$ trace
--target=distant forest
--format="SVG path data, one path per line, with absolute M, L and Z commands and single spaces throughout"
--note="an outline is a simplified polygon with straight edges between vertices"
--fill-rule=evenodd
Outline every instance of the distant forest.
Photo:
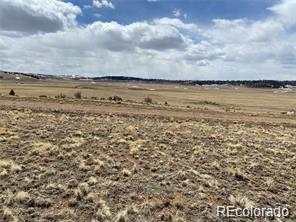
M 187 85 L 224 85 L 243 86 L 255 88 L 278 88 L 290 86 L 296 86 L 296 81 L 288 81 L 266 80 L 175 80 L 153 79 L 148 79 L 132 77 L 120 76 L 107 76 L 103 77 L 98 77 L 90 78 L 96 81 L 104 80 L 113 81 L 135 81 L 139 82 L 156 83 L 175 83 Z
M 129 82 L 133 81 L 133 82 L 156 83 L 164 83 L 162 84 L 173 83 L 187 85 L 225 85 L 242 86 L 256 88 L 279 88 L 283 87 L 284 88 L 288 86 L 296 86 L 296 80 L 291 81 L 263 80 L 176 80 L 154 79 L 150 79 L 133 77 L 121 76 L 114 76 L 92 77 L 82 77 L 78 76 L 74 77 L 66 76 L 59 76 L 39 74 L 33 74 L 14 72 L 7 72 L 3 71 L 3 73 L 19 75 L 22 75 L 37 79 L 69 79 L 82 80 L 105 81 L 114 81 Z

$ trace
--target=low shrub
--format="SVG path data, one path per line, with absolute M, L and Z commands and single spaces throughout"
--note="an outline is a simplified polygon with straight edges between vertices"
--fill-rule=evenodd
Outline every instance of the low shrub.
M 147 96 L 144 100 L 145 103 L 152 103 L 152 98 L 148 97 Z
M 66 97 L 66 95 L 62 93 L 61 93 L 58 95 L 54 97 L 60 99 L 65 99 Z
M 74 93 L 74 97 L 77 99 L 81 99 L 82 97 L 82 93 L 79 91 L 78 91 Z
M 112 97 L 108 97 L 108 100 L 113 101 L 111 100 L 116 101 L 118 102 L 123 100 L 121 97 L 117 96 L 112 96 L 114 97 L 110 96 Z
M 122 101 L 122 98 L 118 96 L 114 96 L 113 99 L 115 101 Z
M 15 96 L 16 94 L 14 90 L 12 88 L 9 93 L 10 96 Z

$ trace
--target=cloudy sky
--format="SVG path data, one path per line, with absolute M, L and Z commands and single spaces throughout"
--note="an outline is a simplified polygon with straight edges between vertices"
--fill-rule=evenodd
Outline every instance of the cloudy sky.
M 121 75 L 151 78 L 182 79 L 265 79 L 296 80 L 296 0 L 63 0 L 0 0 L 0 70 L 53 74 L 77 74 L 89 76 L 116 75 Z

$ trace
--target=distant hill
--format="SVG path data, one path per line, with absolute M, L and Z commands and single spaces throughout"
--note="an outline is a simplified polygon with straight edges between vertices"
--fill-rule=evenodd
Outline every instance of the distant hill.
M 16 77 L 20 77 L 20 79 L 33 79 L 37 80 L 48 79 L 55 79 L 60 80 L 58 79 L 63 79 L 63 77 L 59 76 L 43 74 L 28 73 L 16 72 L 4 71 L 0 71 L 0 79 L 16 79 Z
M 28 73 L 12 72 L 0 71 L 0 78 L 5 78 L 5 75 L 14 76 L 23 76 L 28 77 L 34 79 L 53 79 L 60 80 L 58 79 L 69 80 L 82 80 L 101 81 L 105 81 L 128 82 L 138 82 L 149 83 L 172 84 L 195 85 L 225 85 L 242 86 L 256 88 L 278 88 L 292 86 L 296 86 L 296 80 L 291 81 L 263 80 L 175 80 L 155 79 L 151 79 L 135 77 L 121 76 L 113 76 L 91 77 L 74 76 L 64 75 L 62 76 L 56 75 L 36 74 Z

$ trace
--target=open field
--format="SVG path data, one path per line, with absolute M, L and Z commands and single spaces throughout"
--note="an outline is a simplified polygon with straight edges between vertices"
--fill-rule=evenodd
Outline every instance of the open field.
M 45 80 L 38 80 L 25 77 L 21 81 L 17 81 L 13 78 L 0 80 L 0 95 L 7 95 L 10 89 L 15 89 L 17 95 L 21 97 L 38 97 L 44 95 L 48 97 L 54 97 L 62 94 L 68 97 L 73 97 L 74 93 L 78 91 L 82 91 L 82 96 L 89 98 L 95 97 L 98 99 L 103 98 L 107 99 L 110 96 L 118 95 L 126 101 L 130 100 L 138 103 L 143 101 L 145 97 L 150 96 L 156 103 L 163 104 L 167 101 L 169 105 L 185 107 L 208 109 L 218 111 L 225 111 L 225 109 L 234 109 L 239 112 L 259 113 L 277 113 L 290 111 L 296 107 L 296 88 L 282 89 L 254 89 L 242 87 L 224 86 L 193 86 L 169 84 L 148 84 L 132 82 L 121 83 L 115 82 L 101 82 L 79 81 Z
M 288 207 L 290 216 L 280 221 L 296 221 L 296 117 L 292 110 L 296 108 L 296 89 L 286 92 L 263 89 L 255 89 L 227 87 L 189 87 L 185 86 L 130 83 L 91 83 L 79 81 L 51 81 L 27 80 L 17 84 L 12 78 L 0 82 L 0 127 L 0 142 L 1 146 L 0 161 L 0 206 L 0 221 L 106 221 L 129 222 L 159 221 L 174 222 L 233 221 L 215 217 L 216 205 L 231 205 L 243 207 Z M 117 102 L 99 99 L 117 95 L 122 97 L 124 101 Z M 74 99 L 73 94 L 78 91 L 82 92 L 83 99 Z M 152 98 L 153 104 L 146 104 L 142 101 L 148 96 Z M 14 89 L 18 96 L 8 96 L 9 89 Z M 67 98 L 53 98 L 63 93 Z

